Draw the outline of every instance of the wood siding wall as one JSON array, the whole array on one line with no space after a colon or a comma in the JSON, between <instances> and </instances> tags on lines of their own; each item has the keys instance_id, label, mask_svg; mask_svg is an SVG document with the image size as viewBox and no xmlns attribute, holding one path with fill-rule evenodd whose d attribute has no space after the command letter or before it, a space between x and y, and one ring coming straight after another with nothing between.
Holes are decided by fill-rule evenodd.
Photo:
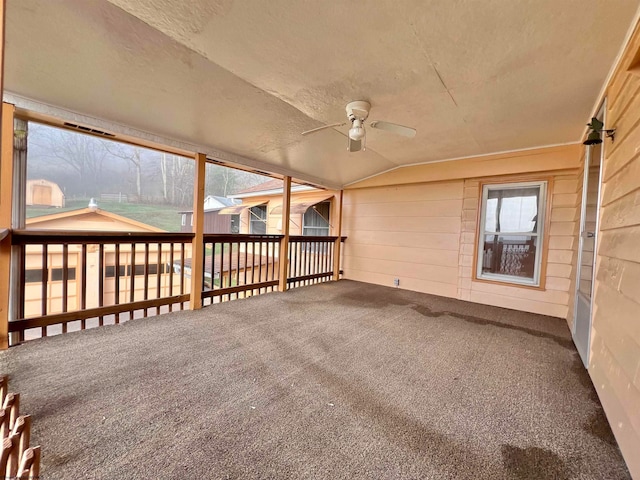
<instances>
[{"instance_id":1,"label":"wood siding wall","mask_svg":"<svg viewBox=\"0 0 640 480\"><path fill-rule=\"evenodd\" d=\"M633 478L640 478L640 178L640 76L629 71L640 66L640 31L637 27L630 44L608 87L607 128L616 128L615 142L606 139L598 249L589 371Z\"/></svg>"},{"instance_id":2,"label":"wood siding wall","mask_svg":"<svg viewBox=\"0 0 640 480\"><path fill-rule=\"evenodd\" d=\"M576 239L574 232L576 221L576 201L579 179L577 173L553 175L550 184L551 217L549 233L544 237L548 243L547 247L546 270L544 289L525 288L492 282L474 281L473 274L475 267L473 261L476 244L477 215L480 203L479 181L475 179L465 180L460 249L459 274L460 278L458 298L470 301L558 317L566 318L569 306L573 300L571 290L571 278L574 272L573 249ZM531 177L531 180L544 179L545 175Z\"/></svg>"},{"instance_id":3,"label":"wood siding wall","mask_svg":"<svg viewBox=\"0 0 640 480\"><path fill-rule=\"evenodd\" d=\"M401 288L481 303L566 318L570 302L574 299L570 293L576 214L577 190L579 182L577 172L555 174L544 173L530 178L553 178L551 195L552 204L545 291L502 284L473 281L473 264L479 203L479 179L354 189L345 191L343 217L343 232L349 238L344 247L344 262L345 278L390 286L398 277Z\"/></svg>"},{"instance_id":4,"label":"wood siding wall","mask_svg":"<svg viewBox=\"0 0 640 480\"><path fill-rule=\"evenodd\" d=\"M343 261L345 278L384 285L393 286L394 278L400 278L400 288L456 298L458 290L458 261L464 181L449 182L346 190L344 194L343 219L343 234L349 238L344 247Z\"/></svg>"}]
</instances>

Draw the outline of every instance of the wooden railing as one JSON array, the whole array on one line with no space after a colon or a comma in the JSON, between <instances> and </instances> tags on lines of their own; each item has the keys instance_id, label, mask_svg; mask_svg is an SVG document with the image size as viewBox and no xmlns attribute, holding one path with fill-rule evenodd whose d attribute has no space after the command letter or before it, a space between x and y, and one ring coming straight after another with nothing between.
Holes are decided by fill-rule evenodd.
<instances>
[{"instance_id":1,"label":"wooden railing","mask_svg":"<svg viewBox=\"0 0 640 480\"><path fill-rule=\"evenodd\" d=\"M273 291L278 284L278 253L283 236L279 235L214 234L204 234L203 290L202 295L204 305L232 299L243 298L262 293Z\"/></svg>"},{"instance_id":2,"label":"wooden railing","mask_svg":"<svg viewBox=\"0 0 640 480\"><path fill-rule=\"evenodd\" d=\"M289 236L289 259L288 276L287 281L290 288L292 288L332 280L334 276L334 260L335 244L338 237L320 236ZM345 240L344 236L341 241Z\"/></svg>"},{"instance_id":3,"label":"wooden railing","mask_svg":"<svg viewBox=\"0 0 640 480\"><path fill-rule=\"evenodd\" d=\"M40 446L30 447L31 419L29 415L20 415L20 395L15 393L8 393L8 377L0 375L0 478L11 479L38 479L40 472L40 461L41 451Z\"/></svg>"},{"instance_id":4,"label":"wooden railing","mask_svg":"<svg viewBox=\"0 0 640 480\"><path fill-rule=\"evenodd\" d=\"M54 325L65 334L70 325L76 330L148 315L150 310L158 313L184 307L189 298L189 285L185 261L189 258L193 234L155 233L69 232L23 230L12 232L12 244L19 249L19 279L15 279L18 287L16 320L9 322L9 332L18 332L19 341L25 340L25 332L32 329L40 329L30 334L37 337L59 332L48 330Z\"/></svg>"},{"instance_id":5,"label":"wooden railing","mask_svg":"<svg viewBox=\"0 0 640 480\"><path fill-rule=\"evenodd\" d=\"M18 262L17 275L13 280L16 287L15 320L9 322L9 332L17 336L12 343L59 333L117 323L134 318L184 309L190 300L191 274L203 274L202 300L204 305L270 292L278 288L280 245L284 237L279 235L207 234L203 237L204 251L203 266L194 269L191 253L194 235L190 233L61 232L57 231L16 230L12 232L12 244L17 251ZM290 236L289 240L287 282L289 289L334 279L334 256L337 237L319 236Z\"/></svg>"}]
</instances>

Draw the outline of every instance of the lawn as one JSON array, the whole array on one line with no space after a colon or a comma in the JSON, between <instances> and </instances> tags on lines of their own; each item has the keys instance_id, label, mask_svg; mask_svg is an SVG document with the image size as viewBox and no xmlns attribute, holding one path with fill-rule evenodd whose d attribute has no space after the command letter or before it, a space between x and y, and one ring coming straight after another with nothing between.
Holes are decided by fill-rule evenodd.
<instances>
[{"instance_id":1,"label":"lawn","mask_svg":"<svg viewBox=\"0 0 640 480\"><path fill-rule=\"evenodd\" d=\"M181 217L178 212L189 208L164 205L109 202L100 202L99 207L102 210L119 215L168 231L179 232L181 227ZM70 200L66 202L66 206L62 208L42 207L34 207L28 206L26 216L29 218L60 213L73 210L85 208L88 204L90 200Z\"/></svg>"}]
</instances>

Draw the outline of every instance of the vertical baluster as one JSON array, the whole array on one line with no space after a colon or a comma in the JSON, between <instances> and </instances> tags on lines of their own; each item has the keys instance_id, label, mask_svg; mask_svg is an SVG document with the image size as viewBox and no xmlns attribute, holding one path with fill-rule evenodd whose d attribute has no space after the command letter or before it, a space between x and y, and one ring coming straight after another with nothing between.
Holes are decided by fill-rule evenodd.
<instances>
[{"instance_id":1,"label":"vertical baluster","mask_svg":"<svg viewBox=\"0 0 640 480\"><path fill-rule=\"evenodd\" d=\"M251 284L254 285L255 283L255 245L256 245L255 241L252 241L252 256L251 265L252 269L251 278ZM253 296L255 293L254 289L252 287L251 292Z\"/></svg>"},{"instance_id":2,"label":"vertical baluster","mask_svg":"<svg viewBox=\"0 0 640 480\"><path fill-rule=\"evenodd\" d=\"M262 271L263 255L262 257L263 244L262 240L260 240L259 245L259 276L258 274L259 279L258 282L262 282L263 281L262 276ZM262 294L262 288L258 289L258 294Z\"/></svg>"},{"instance_id":3,"label":"vertical baluster","mask_svg":"<svg viewBox=\"0 0 640 480\"><path fill-rule=\"evenodd\" d=\"M42 267L41 274L41 315L46 317L48 309L48 245L43 243L42 248L42 258L41 263ZM41 336L46 338L47 334L47 326L43 326L41 329ZM24 286L24 282L21 288L22 292L24 292ZM23 293L21 297L25 298L24 293ZM26 246L25 249L26 252Z\"/></svg>"},{"instance_id":4,"label":"vertical baluster","mask_svg":"<svg viewBox=\"0 0 640 480\"><path fill-rule=\"evenodd\" d=\"M202 297L202 293L206 291L206 270L207 250L207 246L210 244L205 240L203 240L203 251L201 268L202 282L202 288L201 296L202 306L205 306L206 299ZM192 275L195 271L192 268Z\"/></svg>"},{"instance_id":5,"label":"vertical baluster","mask_svg":"<svg viewBox=\"0 0 640 480\"><path fill-rule=\"evenodd\" d=\"M87 307L86 303L87 289L87 244L82 244L81 249L81 259L80 274L81 290L80 309L84 311ZM86 327L86 319L82 317L81 322L81 328L83 331ZM76 282L78 282L78 275L76 275Z\"/></svg>"},{"instance_id":6,"label":"vertical baluster","mask_svg":"<svg viewBox=\"0 0 640 480\"><path fill-rule=\"evenodd\" d=\"M68 244L63 244L62 257L62 297L61 301L62 305L62 312L66 314L68 307L68 248ZM62 333L67 333L67 322L62 322Z\"/></svg>"},{"instance_id":7,"label":"vertical baluster","mask_svg":"<svg viewBox=\"0 0 640 480\"><path fill-rule=\"evenodd\" d=\"M265 276L264 281L270 280L269 279L269 272L270 250L270 242L266 240L265 245ZM264 293L265 293L269 292L268 287L264 287Z\"/></svg>"},{"instance_id":8,"label":"vertical baluster","mask_svg":"<svg viewBox=\"0 0 640 480\"><path fill-rule=\"evenodd\" d=\"M115 303L117 306L120 302L120 244L116 242L115 247ZM115 324L118 324L120 315L118 312L114 316L114 320ZM126 266L125 268L125 274L126 272Z\"/></svg>"},{"instance_id":9,"label":"vertical baluster","mask_svg":"<svg viewBox=\"0 0 640 480\"><path fill-rule=\"evenodd\" d=\"M130 267L131 271L130 280L130 298L129 300L132 304L135 300L135 271L136 243L132 242L131 244ZM134 313L131 309L129 312L129 320L133 320Z\"/></svg>"},{"instance_id":10,"label":"vertical baluster","mask_svg":"<svg viewBox=\"0 0 640 480\"><path fill-rule=\"evenodd\" d=\"M46 317L48 309L48 245L43 243L42 254L42 260L41 262L42 266L41 275L41 315ZM46 336L46 327L43 327L44 331L42 336Z\"/></svg>"},{"instance_id":11,"label":"vertical baluster","mask_svg":"<svg viewBox=\"0 0 640 480\"><path fill-rule=\"evenodd\" d=\"M272 245L272 271L271 280L276 280L276 274L275 276L276 270L275 253L280 251L280 242L283 240L278 240L277 242L273 242ZM276 287L277 286L273 286L272 285L271 289L272 293Z\"/></svg>"},{"instance_id":12,"label":"vertical baluster","mask_svg":"<svg viewBox=\"0 0 640 480\"><path fill-rule=\"evenodd\" d=\"M293 273L292 277L296 280L299 275L299 263L300 259L299 242L296 240L292 245L294 253L293 268ZM297 280L291 284L292 288L298 287L298 282Z\"/></svg>"},{"instance_id":13,"label":"vertical baluster","mask_svg":"<svg viewBox=\"0 0 640 480\"><path fill-rule=\"evenodd\" d=\"M175 243L171 242L170 244L169 261L169 296L172 297L173 295L173 284L174 266L173 268L174 262L174 253ZM173 303L170 303L168 307L169 312L173 312Z\"/></svg>"},{"instance_id":14,"label":"vertical baluster","mask_svg":"<svg viewBox=\"0 0 640 480\"><path fill-rule=\"evenodd\" d=\"M216 286L215 282L216 260L217 257L216 252L218 248L218 243L213 241L212 246L211 256L210 277L210 286L211 290L215 290L220 288L220 285ZM210 304L213 304L216 297L212 296L210 299Z\"/></svg>"},{"instance_id":15,"label":"vertical baluster","mask_svg":"<svg viewBox=\"0 0 640 480\"><path fill-rule=\"evenodd\" d=\"M149 282L149 268L148 270L149 262L149 250L150 244L147 242L145 242L144 247L145 247L144 252L144 289L143 296L144 300L148 300ZM148 315L148 309L144 307L143 312L143 316L146 318Z\"/></svg>"},{"instance_id":16,"label":"vertical baluster","mask_svg":"<svg viewBox=\"0 0 640 480\"><path fill-rule=\"evenodd\" d=\"M315 274L319 273L320 269L320 242L315 241L315 261L314 272ZM320 278L316 278L314 282L314 283L318 283Z\"/></svg>"},{"instance_id":17,"label":"vertical baluster","mask_svg":"<svg viewBox=\"0 0 640 480\"><path fill-rule=\"evenodd\" d=\"M330 269L330 264L331 266L330 259L330 249L331 243L326 241L325 246L325 265L324 272L327 273ZM326 281L327 277L325 277Z\"/></svg>"},{"instance_id":18,"label":"vertical baluster","mask_svg":"<svg viewBox=\"0 0 640 480\"><path fill-rule=\"evenodd\" d=\"M225 288L224 275L224 263L225 243L221 241L220 245L219 268L219 285L221 289ZM223 302L223 295L219 295L219 302Z\"/></svg>"},{"instance_id":19,"label":"vertical baluster","mask_svg":"<svg viewBox=\"0 0 640 480\"><path fill-rule=\"evenodd\" d=\"M228 287L232 287L232 255L233 245L230 241L228 245L229 246L228 261ZM227 300L230 301L231 299L231 294L227 294Z\"/></svg>"},{"instance_id":20,"label":"vertical baluster","mask_svg":"<svg viewBox=\"0 0 640 480\"><path fill-rule=\"evenodd\" d=\"M236 242L236 286L240 285L240 270L241 264L240 260L241 256L240 241ZM236 299L239 299L239 292L236 292Z\"/></svg>"},{"instance_id":21,"label":"vertical baluster","mask_svg":"<svg viewBox=\"0 0 640 480\"><path fill-rule=\"evenodd\" d=\"M25 315L26 285L25 279L26 271L26 245L21 245L17 247L19 250L19 267L18 271L22 274L19 282L18 291L19 299L16 313L18 318L22 319Z\"/></svg>"},{"instance_id":22,"label":"vertical baluster","mask_svg":"<svg viewBox=\"0 0 640 480\"><path fill-rule=\"evenodd\" d=\"M247 281L248 258L248 244L247 242L243 242L244 248L244 276L243 283L246 287ZM243 298L247 298L247 290L244 290L243 294Z\"/></svg>"},{"instance_id":23,"label":"vertical baluster","mask_svg":"<svg viewBox=\"0 0 640 480\"><path fill-rule=\"evenodd\" d=\"M100 242L99 246L98 271L99 276L98 281L99 285L98 290L98 299L99 307L104 306L104 244ZM104 322L104 318L101 314L99 317L99 326L103 326Z\"/></svg>"},{"instance_id":24,"label":"vertical baluster","mask_svg":"<svg viewBox=\"0 0 640 480\"><path fill-rule=\"evenodd\" d=\"M180 273L180 294L184 296L184 289L185 267L185 242L181 242L181 257L180 262L181 266ZM184 310L184 303L182 300L180 303L180 310Z\"/></svg>"},{"instance_id":25,"label":"vertical baluster","mask_svg":"<svg viewBox=\"0 0 640 480\"><path fill-rule=\"evenodd\" d=\"M156 261L157 265L156 282L156 298L159 299L162 297L161 292L161 282L162 276L161 278L162 268L162 243L159 242L157 245L158 250L157 253L157 257ZM156 315L160 315L160 306L156 306Z\"/></svg>"},{"instance_id":26,"label":"vertical baluster","mask_svg":"<svg viewBox=\"0 0 640 480\"><path fill-rule=\"evenodd\" d=\"M300 243L302 248L302 252L300 254L300 259L302 260L300 263L300 275L305 276L307 273L307 258L309 255L309 242L305 241ZM308 281L303 280L301 285L306 285ZM304 261L302 259L304 253Z\"/></svg>"}]
</instances>

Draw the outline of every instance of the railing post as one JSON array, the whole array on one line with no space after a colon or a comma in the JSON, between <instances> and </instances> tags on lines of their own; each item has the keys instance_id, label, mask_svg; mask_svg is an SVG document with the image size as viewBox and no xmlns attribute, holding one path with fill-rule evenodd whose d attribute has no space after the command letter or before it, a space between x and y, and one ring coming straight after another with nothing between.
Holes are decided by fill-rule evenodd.
<instances>
[{"instance_id":1,"label":"railing post","mask_svg":"<svg viewBox=\"0 0 640 480\"><path fill-rule=\"evenodd\" d=\"M288 267L289 243L290 221L290 208L291 186L291 176L286 176L283 180L282 215L282 232L283 238L281 239L279 257L279 291L282 292L288 289Z\"/></svg>"},{"instance_id":2,"label":"railing post","mask_svg":"<svg viewBox=\"0 0 640 480\"><path fill-rule=\"evenodd\" d=\"M0 274L0 349L6 349L9 345L9 339L8 330L10 317L11 261L12 253L11 238L13 194L13 180L14 176L13 167L13 135L13 122L15 107L9 104L2 103L0 141ZM1 11L3 12L4 2L2 2Z\"/></svg>"},{"instance_id":3,"label":"railing post","mask_svg":"<svg viewBox=\"0 0 640 480\"><path fill-rule=\"evenodd\" d=\"M341 240L342 232L342 220L343 198L343 190L341 190L337 196L336 214L337 220L336 234L337 238L335 242L333 264L333 280L335 281L339 280L340 276L340 264L341 248L342 244Z\"/></svg>"},{"instance_id":4,"label":"railing post","mask_svg":"<svg viewBox=\"0 0 640 480\"><path fill-rule=\"evenodd\" d=\"M202 308L203 275L204 245L204 212L206 155L198 153L195 158L196 163L194 183L193 222L193 229L194 235L192 247L191 270L190 308L193 310Z\"/></svg>"}]
</instances>

